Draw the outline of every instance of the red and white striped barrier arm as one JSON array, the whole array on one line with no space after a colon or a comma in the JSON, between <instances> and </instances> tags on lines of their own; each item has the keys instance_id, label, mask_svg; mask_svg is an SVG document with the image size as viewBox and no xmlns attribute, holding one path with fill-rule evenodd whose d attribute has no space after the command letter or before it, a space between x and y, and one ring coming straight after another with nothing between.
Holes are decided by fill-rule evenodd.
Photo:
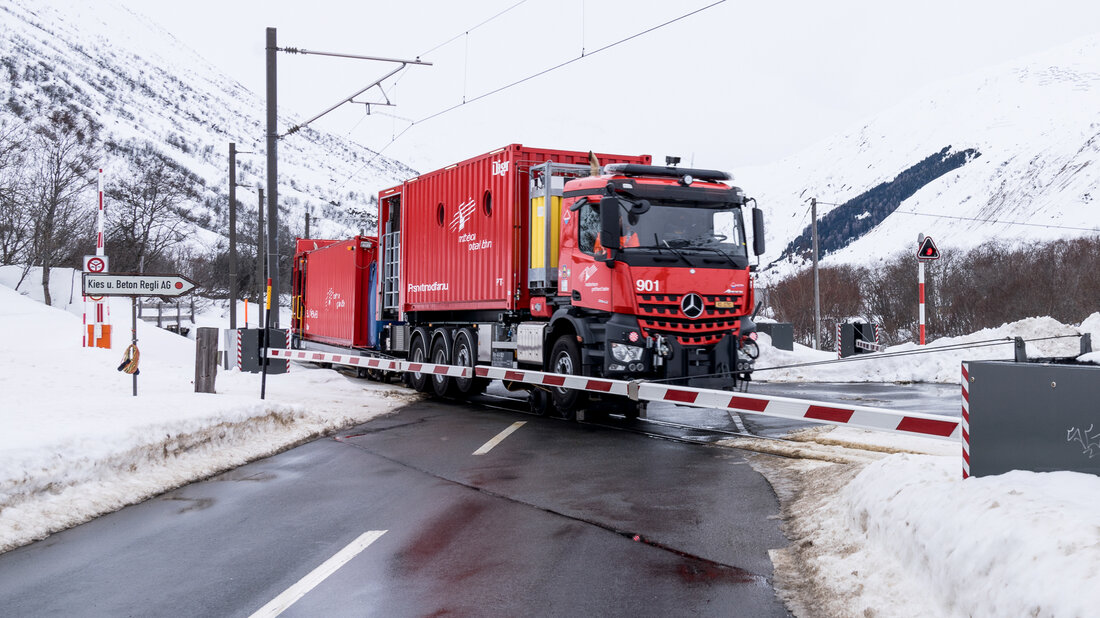
<instances>
[{"instance_id":1,"label":"red and white striped barrier arm","mask_svg":"<svg viewBox=\"0 0 1100 618\"><path fill-rule=\"evenodd\" d=\"M946 416L916 413L903 413L886 409L862 406L844 406L783 397L756 395L719 390L664 385L660 383L557 374L530 370L483 366L473 368L309 351L269 349L269 357L300 361L329 363L391 371L405 371L464 378L477 377L617 395L636 400L665 402L694 407L713 408L827 424L840 425L948 440L959 440L961 419Z\"/></svg>"},{"instance_id":2,"label":"red and white striped barrier arm","mask_svg":"<svg viewBox=\"0 0 1100 618\"><path fill-rule=\"evenodd\" d=\"M963 362L962 365L962 412L962 453L963 479L969 478L970 473L970 439L969 416L969 401L968 388L969 382L968 363Z\"/></svg>"},{"instance_id":3,"label":"red and white striped barrier arm","mask_svg":"<svg viewBox=\"0 0 1100 618\"><path fill-rule=\"evenodd\" d=\"M960 436L960 419L946 416L916 413L903 413L886 409L862 406L840 407L832 404L782 397L754 395L720 390L673 386L653 382L617 380L553 374L543 372L495 367L478 366L475 373L480 377L621 395L637 400L666 402L693 407L714 408L828 424L840 425L948 440L958 440Z\"/></svg>"},{"instance_id":4,"label":"red and white striped barrier arm","mask_svg":"<svg viewBox=\"0 0 1100 618\"><path fill-rule=\"evenodd\" d=\"M626 381L583 376L556 374L537 371L485 366L476 366L476 375L480 377L555 387L625 396L630 396L629 389L630 382Z\"/></svg>"},{"instance_id":5,"label":"red and white striped barrier arm","mask_svg":"<svg viewBox=\"0 0 1100 618\"><path fill-rule=\"evenodd\" d=\"M453 377L468 378L474 377L473 368L467 367L412 362L393 359L386 359L346 354L336 354L302 350L276 349L268 349L268 357L307 362L327 363L389 371L423 373Z\"/></svg>"}]
</instances>

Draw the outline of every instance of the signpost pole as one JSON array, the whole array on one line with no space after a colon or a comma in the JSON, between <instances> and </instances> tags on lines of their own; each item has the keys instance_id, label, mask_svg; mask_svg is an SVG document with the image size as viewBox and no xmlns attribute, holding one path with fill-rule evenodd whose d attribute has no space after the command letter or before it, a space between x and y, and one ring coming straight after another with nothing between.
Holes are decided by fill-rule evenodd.
<instances>
[{"instance_id":1,"label":"signpost pole","mask_svg":"<svg viewBox=\"0 0 1100 618\"><path fill-rule=\"evenodd\" d=\"M132 343L136 354L138 337L137 336L137 314L138 296L131 296L132 306ZM137 370L132 375L132 388L133 396L137 397Z\"/></svg>"},{"instance_id":2,"label":"signpost pole","mask_svg":"<svg viewBox=\"0 0 1100 618\"><path fill-rule=\"evenodd\" d=\"M926 342L925 338L926 334L925 319L925 279L924 260L919 260L918 280L919 302L919 345L924 346Z\"/></svg>"}]
</instances>

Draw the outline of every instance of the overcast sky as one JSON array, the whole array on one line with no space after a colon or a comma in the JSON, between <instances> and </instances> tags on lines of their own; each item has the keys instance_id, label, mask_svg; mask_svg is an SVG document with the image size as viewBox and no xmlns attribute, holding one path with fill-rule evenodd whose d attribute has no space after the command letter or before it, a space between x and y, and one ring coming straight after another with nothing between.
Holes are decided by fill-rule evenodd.
<instances>
[{"instance_id":1,"label":"overcast sky","mask_svg":"<svg viewBox=\"0 0 1100 618\"><path fill-rule=\"evenodd\" d=\"M1011 1L854 2L850 1L744 2L729 0L605 50L601 48L711 4L714 0L652 0L312 1L308 2L200 0L173 2L123 1L135 11L145 14L233 78L263 95L265 27L277 27L279 46L433 62L433 66L412 66L384 83L393 107L376 107L368 118L362 105L347 105L315 125L427 171L514 142L543 147L642 154L682 156L685 164L731 170L777 160L850 127L938 81L1018 58L1100 31L1100 3ZM387 63L279 54L280 110L304 121L395 68ZM429 119L433 114L582 55L584 59ZM358 100L383 101L376 89Z\"/></svg>"}]
</instances>

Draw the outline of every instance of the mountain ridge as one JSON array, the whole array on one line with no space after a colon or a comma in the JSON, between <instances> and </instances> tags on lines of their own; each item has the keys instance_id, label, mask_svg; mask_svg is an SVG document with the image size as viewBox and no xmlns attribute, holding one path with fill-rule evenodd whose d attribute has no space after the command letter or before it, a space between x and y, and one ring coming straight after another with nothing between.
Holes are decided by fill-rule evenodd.
<instances>
[{"instance_id":1,"label":"mountain ridge","mask_svg":"<svg viewBox=\"0 0 1100 618\"><path fill-rule=\"evenodd\" d=\"M2 54L0 70L0 110L13 122L33 123L35 117L52 108L67 107L94 118L103 129L105 182L111 183L111 174L126 168L118 153L117 144L148 143L200 178L199 200L187 206L198 244L211 249L227 236L228 172L228 143L236 142L240 151L264 152L264 105L261 99L148 18L114 2L99 2L92 6L68 2L16 0L0 8ZM373 201L378 191L417 173L408 166L337 136L307 128L279 143L279 205L290 229L297 229L305 211L312 211L318 234L343 235L374 226ZM242 154L238 159L238 196L242 212L254 211L255 193L248 187L266 184L261 157ZM281 115L281 128L296 123Z\"/></svg>"},{"instance_id":2,"label":"mountain ridge","mask_svg":"<svg viewBox=\"0 0 1100 618\"><path fill-rule=\"evenodd\" d=\"M783 250L808 228L809 198L832 204L845 204L893 178L948 143L956 151L975 150L983 155L921 186L877 226L823 258L826 262L873 265L899 252L915 250L918 232L933 236L942 251L969 249L994 239L1010 244L1100 234L1100 215L1095 206L1096 185L1100 182L1100 34L1044 52L938 84L848 130L776 163L742 170L738 183L769 209L765 278L779 279L807 264L801 255L782 255ZM822 220L837 207L825 205L818 210Z\"/></svg>"}]
</instances>

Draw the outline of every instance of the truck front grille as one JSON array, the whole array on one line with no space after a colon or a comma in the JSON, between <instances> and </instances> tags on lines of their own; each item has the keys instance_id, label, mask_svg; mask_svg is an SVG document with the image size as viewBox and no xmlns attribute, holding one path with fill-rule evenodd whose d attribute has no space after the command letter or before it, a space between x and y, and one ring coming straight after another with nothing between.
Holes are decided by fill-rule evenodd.
<instances>
[{"instance_id":1,"label":"truck front grille","mask_svg":"<svg viewBox=\"0 0 1100 618\"><path fill-rule=\"evenodd\" d=\"M739 325L739 318L744 309L744 295L702 295L704 302L704 311L698 318L690 319L682 313L680 306L682 295L656 294L640 294L638 302L639 313L638 318L640 328L648 335L659 335L676 339L682 345L693 346L712 345L718 342L723 336L736 330ZM719 303L727 306L718 307Z\"/></svg>"}]
</instances>

